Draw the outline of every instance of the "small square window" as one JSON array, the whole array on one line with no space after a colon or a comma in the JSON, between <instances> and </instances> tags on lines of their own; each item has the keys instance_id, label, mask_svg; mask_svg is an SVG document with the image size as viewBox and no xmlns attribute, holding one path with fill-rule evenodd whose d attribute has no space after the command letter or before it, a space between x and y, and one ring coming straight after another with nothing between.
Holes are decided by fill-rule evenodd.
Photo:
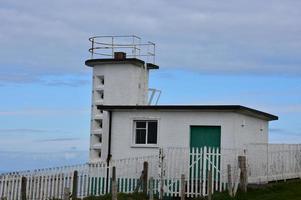
<instances>
[{"instance_id":1,"label":"small square window","mask_svg":"<svg viewBox=\"0 0 301 200\"><path fill-rule=\"evenodd\" d=\"M134 129L135 144L157 144L157 138L158 126L158 122L155 120L135 120L134 123L135 131Z\"/></svg>"},{"instance_id":2,"label":"small square window","mask_svg":"<svg viewBox=\"0 0 301 200\"><path fill-rule=\"evenodd\" d=\"M146 121L137 121L136 124L136 128L146 128Z\"/></svg>"}]
</instances>

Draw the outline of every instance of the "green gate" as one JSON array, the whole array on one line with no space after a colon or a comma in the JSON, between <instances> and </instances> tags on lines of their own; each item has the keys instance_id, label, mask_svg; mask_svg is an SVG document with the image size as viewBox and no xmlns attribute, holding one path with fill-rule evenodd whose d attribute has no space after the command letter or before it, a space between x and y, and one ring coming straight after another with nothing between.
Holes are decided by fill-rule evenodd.
<instances>
[{"instance_id":1,"label":"green gate","mask_svg":"<svg viewBox=\"0 0 301 200\"><path fill-rule=\"evenodd\" d=\"M212 176L213 186L220 185L220 157L218 156L220 152L221 138L221 126L190 126L190 166L189 175L191 182L191 193L194 190L199 190L203 189L203 193L205 192L207 185L208 174L208 170L211 170L213 177Z\"/></svg>"}]
</instances>

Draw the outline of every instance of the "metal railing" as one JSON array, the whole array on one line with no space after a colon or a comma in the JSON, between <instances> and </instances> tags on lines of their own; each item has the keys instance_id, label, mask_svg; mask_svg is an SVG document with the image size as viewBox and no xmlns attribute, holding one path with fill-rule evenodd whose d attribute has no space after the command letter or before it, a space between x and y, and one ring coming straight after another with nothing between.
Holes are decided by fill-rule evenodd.
<instances>
[{"instance_id":1,"label":"metal railing","mask_svg":"<svg viewBox=\"0 0 301 200\"><path fill-rule=\"evenodd\" d=\"M100 58L113 58L115 52L125 52L128 58L136 58L146 61L144 62L155 64L155 43L149 41L144 43L141 38L135 35L127 35L123 36L98 36L90 37L89 40L91 43L91 48L88 49L91 54L91 59Z\"/></svg>"}]
</instances>

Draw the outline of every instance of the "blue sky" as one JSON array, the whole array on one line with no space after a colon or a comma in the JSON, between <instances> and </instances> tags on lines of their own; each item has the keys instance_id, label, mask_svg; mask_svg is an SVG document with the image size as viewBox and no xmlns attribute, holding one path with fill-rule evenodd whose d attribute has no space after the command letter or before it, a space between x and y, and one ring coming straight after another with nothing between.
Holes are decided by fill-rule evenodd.
<instances>
[{"instance_id":1,"label":"blue sky","mask_svg":"<svg viewBox=\"0 0 301 200\"><path fill-rule=\"evenodd\" d=\"M150 86L163 90L160 104L239 104L262 110L280 116L279 121L271 122L270 142L279 143L301 143L301 125L299 121L301 110L301 4L300 0L267 0L263 2L259 0L248 1L240 0L219 1L215 0L191 1L133 1L96 1L64 0L41 1L35 0L22 1L14 0L2 0L0 4L0 126L0 171L6 171L82 163L88 160L91 87L91 69L84 66L84 61L89 57L88 50L89 46L88 37L96 35L113 35L136 34L157 44L157 63L162 69L151 73Z\"/></svg>"}]
</instances>

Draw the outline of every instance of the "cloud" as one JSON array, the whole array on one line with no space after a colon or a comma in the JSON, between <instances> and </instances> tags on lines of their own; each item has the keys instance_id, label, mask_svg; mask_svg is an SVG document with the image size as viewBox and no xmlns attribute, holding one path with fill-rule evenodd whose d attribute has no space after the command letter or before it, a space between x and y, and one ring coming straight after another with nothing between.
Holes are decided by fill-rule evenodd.
<instances>
[{"instance_id":1,"label":"cloud","mask_svg":"<svg viewBox=\"0 0 301 200\"><path fill-rule=\"evenodd\" d=\"M49 130L35 129L19 128L18 129L13 128L11 129L0 129L0 133L45 133L54 132ZM57 130L54 131L57 132Z\"/></svg>"},{"instance_id":2,"label":"cloud","mask_svg":"<svg viewBox=\"0 0 301 200\"><path fill-rule=\"evenodd\" d=\"M58 80L54 80L52 81L51 81L44 83L45 85L50 86L62 86L75 87L79 87L85 85L90 84L90 81L86 80L78 80L66 81Z\"/></svg>"},{"instance_id":3,"label":"cloud","mask_svg":"<svg viewBox=\"0 0 301 200\"><path fill-rule=\"evenodd\" d=\"M271 105L261 106L265 109L263 110L266 110L274 112L276 111L277 113L286 114L297 113L301 113L301 104L287 104L285 105Z\"/></svg>"},{"instance_id":4,"label":"cloud","mask_svg":"<svg viewBox=\"0 0 301 200\"><path fill-rule=\"evenodd\" d=\"M301 132L295 132L293 131L280 128L271 128L268 130L272 133L277 134L284 134L292 136L301 136Z\"/></svg>"},{"instance_id":5,"label":"cloud","mask_svg":"<svg viewBox=\"0 0 301 200\"><path fill-rule=\"evenodd\" d=\"M298 132L285 129L279 128L271 128L269 129L270 133L270 139L269 139L271 143L287 143L287 144L291 143L293 144L300 143L301 139L301 132Z\"/></svg>"},{"instance_id":6,"label":"cloud","mask_svg":"<svg viewBox=\"0 0 301 200\"><path fill-rule=\"evenodd\" d=\"M287 132L285 130L278 128L270 128L269 131L275 133L280 133Z\"/></svg>"},{"instance_id":7,"label":"cloud","mask_svg":"<svg viewBox=\"0 0 301 200\"><path fill-rule=\"evenodd\" d=\"M89 111L91 110L83 108L65 109L54 109L40 108L42 109L36 108L32 108L30 109L24 109L12 110L0 111L0 116L46 116L44 115L51 116L55 116L59 115L62 116L66 115L68 116L76 114L77 115L87 114L91 112Z\"/></svg>"},{"instance_id":8,"label":"cloud","mask_svg":"<svg viewBox=\"0 0 301 200\"><path fill-rule=\"evenodd\" d=\"M16 84L37 83L42 84L40 85L59 87L57 86L76 87L80 87L84 85L87 85L91 83L90 78L90 76L73 76L59 75L55 76L43 75L39 77L37 76L33 76L30 74L22 73L18 74L0 73L0 87L12 83Z\"/></svg>"},{"instance_id":9,"label":"cloud","mask_svg":"<svg viewBox=\"0 0 301 200\"><path fill-rule=\"evenodd\" d=\"M203 73L220 74L243 74L289 76L301 76L301 40L300 36L301 28L300 14L301 2L297 0L284 1L280 0L252 1L240 0L242 1L232 0L225 2L215 0L193 1L141 1L129 0L125 5L123 0L111 1L95 1L89 4L79 0L72 0L44 2L36 0L23 1L13 0L3 0L1 4L0 15L1 30L0 37L1 50L0 69L10 75L16 74L14 78L8 75L5 81L16 82L20 81L20 75L27 74L22 82L38 82L43 77L49 75L59 76L68 74L79 75L87 74L91 71L83 66L84 60L89 57L88 50L89 46L88 37L93 35L128 34L137 34L148 40L154 40L157 45L157 59L160 66L168 68L181 68L197 70ZM58 82L52 84L67 84Z\"/></svg>"},{"instance_id":10,"label":"cloud","mask_svg":"<svg viewBox=\"0 0 301 200\"><path fill-rule=\"evenodd\" d=\"M61 142L76 141L81 139L79 138L55 138L51 139L46 139L36 140L36 142Z\"/></svg>"},{"instance_id":11,"label":"cloud","mask_svg":"<svg viewBox=\"0 0 301 200\"><path fill-rule=\"evenodd\" d=\"M56 133L63 134L70 134L70 132L68 131L57 130L53 129L54 130L48 129L43 129L25 128L2 128L1 130L0 128L0 133L2 136L6 135L14 137L13 135L22 135L27 134L27 136L30 135L35 135L39 136L41 134L47 135L52 134L58 134ZM62 138L67 140L68 138ZM69 138L70 139L72 139L73 138ZM75 141L75 138L74 139ZM59 142L59 139L58 140Z\"/></svg>"},{"instance_id":12,"label":"cloud","mask_svg":"<svg viewBox=\"0 0 301 200\"><path fill-rule=\"evenodd\" d=\"M68 151L46 152L39 153L35 152L11 151L0 151L0 159L6 161L1 163L0 172L8 172L24 170L37 169L62 166L68 166L78 164L83 164L87 162L88 156L88 151L82 151L70 150ZM19 164L22 163L22 165Z\"/></svg>"}]
</instances>

